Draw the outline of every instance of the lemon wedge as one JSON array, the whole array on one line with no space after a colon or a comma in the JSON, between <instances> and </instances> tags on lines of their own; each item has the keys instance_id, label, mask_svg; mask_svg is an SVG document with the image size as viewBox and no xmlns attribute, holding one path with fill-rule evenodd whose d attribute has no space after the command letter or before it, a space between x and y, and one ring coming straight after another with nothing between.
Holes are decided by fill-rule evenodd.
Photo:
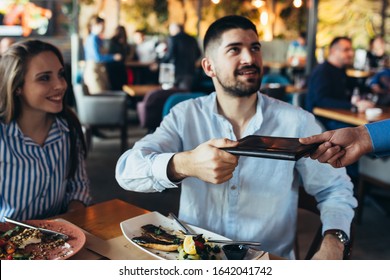
<instances>
[{"instance_id":1,"label":"lemon wedge","mask_svg":"<svg viewBox=\"0 0 390 280\"><path fill-rule=\"evenodd\" d=\"M196 250L195 243L192 236L186 236L183 242L183 248L186 253L190 255L195 255L197 253Z\"/></svg>"}]
</instances>

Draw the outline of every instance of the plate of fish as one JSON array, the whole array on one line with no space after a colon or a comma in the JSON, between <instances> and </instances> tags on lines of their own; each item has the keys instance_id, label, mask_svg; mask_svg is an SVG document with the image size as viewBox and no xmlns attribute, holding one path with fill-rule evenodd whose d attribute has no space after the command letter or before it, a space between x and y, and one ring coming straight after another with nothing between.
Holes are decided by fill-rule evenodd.
<instances>
[{"instance_id":1,"label":"plate of fish","mask_svg":"<svg viewBox=\"0 0 390 280\"><path fill-rule=\"evenodd\" d=\"M157 212L152 212L123 221L120 224L121 230L126 238L137 247L158 259L173 260L189 259L187 260L227 259L221 249L221 244L215 244L207 240L223 240L230 241L230 239L220 235L198 227L190 225L187 226L194 232L198 234L197 236L188 236L184 235L179 226L175 221ZM245 259L253 259L263 252L251 248L248 253Z\"/></svg>"},{"instance_id":2,"label":"plate of fish","mask_svg":"<svg viewBox=\"0 0 390 280\"><path fill-rule=\"evenodd\" d=\"M66 240L52 237L43 233L37 229L28 229L21 226L16 226L10 223L0 223L0 259L4 260L19 259L48 260L62 260L67 259L77 253L84 245L86 241L85 235L81 229L74 225L68 222L53 220L28 220L25 223L30 225L55 231L65 234L70 237Z\"/></svg>"}]
</instances>

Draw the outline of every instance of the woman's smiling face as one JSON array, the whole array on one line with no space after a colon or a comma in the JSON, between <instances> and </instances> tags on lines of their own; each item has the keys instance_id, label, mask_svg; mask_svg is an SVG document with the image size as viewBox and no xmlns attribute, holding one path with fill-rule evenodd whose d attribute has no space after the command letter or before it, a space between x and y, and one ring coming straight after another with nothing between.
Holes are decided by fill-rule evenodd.
<instances>
[{"instance_id":1,"label":"woman's smiling face","mask_svg":"<svg viewBox=\"0 0 390 280\"><path fill-rule=\"evenodd\" d=\"M61 112L63 108L63 100L67 85L64 74L64 68L57 56L52 51L44 51L33 57L28 61L27 70L22 88L18 89L17 94L19 96L21 104L21 112L29 111L34 112L51 113L53 114Z\"/></svg>"}]
</instances>

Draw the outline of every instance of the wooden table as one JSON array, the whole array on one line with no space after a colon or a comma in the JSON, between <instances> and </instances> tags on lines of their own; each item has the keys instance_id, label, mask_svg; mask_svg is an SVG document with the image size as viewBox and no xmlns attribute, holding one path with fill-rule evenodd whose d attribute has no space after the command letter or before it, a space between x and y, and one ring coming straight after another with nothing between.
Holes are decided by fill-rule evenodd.
<instances>
[{"instance_id":1,"label":"wooden table","mask_svg":"<svg viewBox=\"0 0 390 280\"><path fill-rule=\"evenodd\" d=\"M127 67L136 68L148 68L155 62L149 62L133 61L127 61L126 64Z\"/></svg>"},{"instance_id":2,"label":"wooden table","mask_svg":"<svg viewBox=\"0 0 390 280\"><path fill-rule=\"evenodd\" d=\"M120 222L144 214L151 212L118 199L114 199L108 201L93 205L81 210L77 210L71 213L68 213L55 217L64 219L78 226L88 232L102 239L107 240L120 236L122 232L120 228ZM270 253L269 255L270 259L275 260L283 259ZM144 254L146 259L151 259L150 255L140 250L139 255Z\"/></svg>"},{"instance_id":3,"label":"wooden table","mask_svg":"<svg viewBox=\"0 0 390 280\"><path fill-rule=\"evenodd\" d=\"M345 109L325 108L323 108L317 107L313 109L313 113L317 116L318 116L338 121L353 125L363 125L369 123L369 122L366 118L365 113L354 113L349 110ZM390 107L384 107L386 108L381 108L383 109L383 113L381 115L376 121L387 119L390 119Z\"/></svg>"},{"instance_id":4,"label":"wooden table","mask_svg":"<svg viewBox=\"0 0 390 280\"><path fill-rule=\"evenodd\" d=\"M367 78L373 75L374 74L373 72L360 70L354 69L348 69L347 68L346 73L348 77L357 78Z\"/></svg>"},{"instance_id":5,"label":"wooden table","mask_svg":"<svg viewBox=\"0 0 390 280\"><path fill-rule=\"evenodd\" d=\"M295 85L288 85L284 88L286 88L286 93L289 94L298 94L307 93L307 88L299 87L301 88L297 87L293 86Z\"/></svg>"},{"instance_id":6,"label":"wooden table","mask_svg":"<svg viewBox=\"0 0 390 280\"><path fill-rule=\"evenodd\" d=\"M278 69L278 70L288 67L288 66L287 62L268 61L263 61L263 66L268 67L272 69Z\"/></svg>"},{"instance_id":7,"label":"wooden table","mask_svg":"<svg viewBox=\"0 0 390 280\"><path fill-rule=\"evenodd\" d=\"M126 64L127 69L131 71L133 74L134 83L137 84L143 84L147 83L151 79L155 80L157 74L158 64L154 62L129 61L127 61Z\"/></svg>"},{"instance_id":8,"label":"wooden table","mask_svg":"<svg viewBox=\"0 0 390 280\"><path fill-rule=\"evenodd\" d=\"M270 83L268 84L264 84L260 89L260 91L264 91L268 89L268 88L272 89L273 88L279 88L284 87L287 94L298 94L305 93L307 92L307 88L300 88L296 87L293 85L283 85L275 83Z\"/></svg>"},{"instance_id":9,"label":"wooden table","mask_svg":"<svg viewBox=\"0 0 390 280\"><path fill-rule=\"evenodd\" d=\"M142 97L146 95L149 92L156 90L161 89L161 85L155 84L152 84L148 85L124 85L122 89L130 96L133 97Z\"/></svg>"},{"instance_id":10,"label":"wooden table","mask_svg":"<svg viewBox=\"0 0 390 280\"><path fill-rule=\"evenodd\" d=\"M93 205L84 209L58 216L58 217L66 220L76 225L90 233L102 239L107 240L121 235L122 233L119 225L122 221L144 214L151 212L118 199L114 199L112 200Z\"/></svg>"}]
</instances>

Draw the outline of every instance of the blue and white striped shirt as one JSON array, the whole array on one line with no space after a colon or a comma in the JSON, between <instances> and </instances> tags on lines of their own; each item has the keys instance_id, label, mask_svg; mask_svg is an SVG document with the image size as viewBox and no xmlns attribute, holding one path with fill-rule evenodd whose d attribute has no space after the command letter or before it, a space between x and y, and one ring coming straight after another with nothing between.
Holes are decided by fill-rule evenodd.
<instances>
[{"instance_id":1,"label":"blue and white striped shirt","mask_svg":"<svg viewBox=\"0 0 390 280\"><path fill-rule=\"evenodd\" d=\"M90 203L89 182L85 167L85 161L81 152L77 155L79 159L79 165L73 178L68 180L67 176L70 164L70 157L75 155L70 155L70 136L66 121L60 118L56 118L42 147L23 134L15 120L8 124L0 123L0 221L4 221L4 216L22 220L47 218L65 211L70 201L77 200L86 204Z\"/></svg>"}]
</instances>

